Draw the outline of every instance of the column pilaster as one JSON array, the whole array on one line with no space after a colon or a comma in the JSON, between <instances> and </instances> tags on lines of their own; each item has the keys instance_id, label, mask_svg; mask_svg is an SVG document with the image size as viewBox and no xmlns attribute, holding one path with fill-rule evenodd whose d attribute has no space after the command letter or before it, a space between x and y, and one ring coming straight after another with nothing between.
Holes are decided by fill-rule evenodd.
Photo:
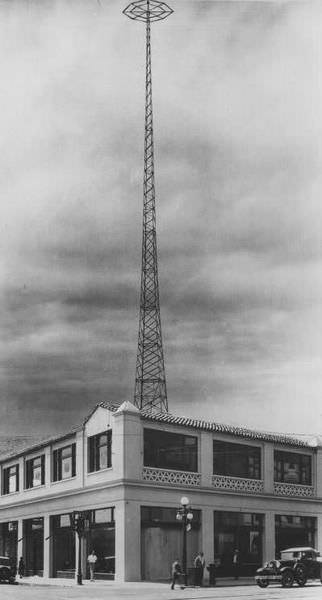
<instances>
[{"instance_id":1,"label":"column pilaster","mask_svg":"<svg viewBox=\"0 0 322 600\"><path fill-rule=\"evenodd\" d=\"M50 519L49 515L45 515L43 520L44 526L43 532L44 536L44 546L43 569L43 578L50 578L50 558L51 560L50 551L51 544L50 531Z\"/></svg>"},{"instance_id":2,"label":"column pilaster","mask_svg":"<svg viewBox=\"0 0 322 600\"><path fill-rule=\"evenodd\" d=\"M275 514L272 512L267 512L265 515L264 531L263 542L263 562L275 559L276 546L275 541Z\"/></svg>"},{"instance_id":3,"label":"column pilaster","mask_svg":"<svg viewBox=\"0 0 322 600\"><path fill-rule=\"evenodd\" d=\"M212 508L202 508L201 527L201 548L204 554L206 565L213 562L214 558L214 512ZM204 579L205 583L208 583L209 577L209 573L206 567L205 569L204 574Z\"/></svg>"},{"instance_id":4,"label":"column pilaster","mask_svg":"<svg viewBox=\"0 0 322 600\"><path fill-rule=\"evenodd\" d=\"M115 509L115 582L134 581L141 581L141 523L140 504L135 501L122 501L116 503Z\"/></svg>"}]
</instances>

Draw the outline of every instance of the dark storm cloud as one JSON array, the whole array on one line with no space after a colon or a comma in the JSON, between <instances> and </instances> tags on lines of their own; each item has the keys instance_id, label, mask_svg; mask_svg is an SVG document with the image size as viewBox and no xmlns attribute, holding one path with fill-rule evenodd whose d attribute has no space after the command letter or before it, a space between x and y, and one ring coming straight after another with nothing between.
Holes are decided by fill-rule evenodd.
<instances>
[{"instance_id":1,"label":"dark storm cloud","mask_svg":"<svg viewBox=\"0 0 322 600\"><path fill-rule=\"evenodd\" d=\"M175 12L168 20L153 27L152 37L158 239L161 306L170 410L260 427L262 406L269 404L278 418L264 428L314 429L320 412L322 327L321 230L321 144L318 132L322 127L320 26L322 9L318 3L173 2ZM82 3L61 1L45 3L13 3L11 10L0 5L0 52L6 57L2 78L6 84L1 117L3 219L2 338L3 375L1 411L8 430L28 435L36 422L47 432L80 422L78 417L98 401L130 399L133 391L140 278L144 93L144 27L125 19L116 0L100 5L87 0ZM303 402L309 403L314 420L302 416ZM292 402L293 421L290 425L287 403Z\"/></svg>"}]
</instances>

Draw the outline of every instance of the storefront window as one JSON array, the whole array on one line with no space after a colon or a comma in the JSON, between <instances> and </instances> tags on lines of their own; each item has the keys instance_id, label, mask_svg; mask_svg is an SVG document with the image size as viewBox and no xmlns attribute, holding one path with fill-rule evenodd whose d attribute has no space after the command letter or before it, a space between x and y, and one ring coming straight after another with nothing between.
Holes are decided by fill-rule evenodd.
<instances>
[{"instance_id":1,"label":"storefront window","mask_svg":"<svg viewBox=\"0 0 322 600\"><path fill-rule=\"evenodd\" d=\"M95 567L95 573L97 578L108 579L113 579L115 571L115 534L114 507L107 507L109 508L98 509L91 511L90 524L89 529L86 533L86 546L88 555L94 549L97 556L97 561Z\"/></svg>"},{"instance_id":2,"label":"storefront window","mask_svg":"<svg viewBox=\"0 0 322 600\"><path fill-rule=\"evenodd\" d=\"M68 446L54 450L53 455L53 481L58 481L70 478L75 476L76 472L76 445L75 443Z\"/></svg>"},{"instance_id":3,"label":"storefront window","mask_svg":"<svg viewBox=\"0 0 322 600\"><path fill-rule=\"evenodd\" d=\"M23 521L23 532L25 555L26 575L43 575L43 555L44 547L43 524L43 517L31 519Z\"/></svg>"},{"instance_id":4,"label":"storefront window","mask_svg":"<svg viewBox=\"0 0 322 600\"><path fill-rule=\"evenodd\" d=\"M62 577L71 576L74 574L75 564L75 534L71 527L70 518L70 514L63 514L51 517L51 534L53 542L53 573L55 577Z\"/></svg>"},{"instance_id":5,"label":"storefront window","mask_svg":"<svg viewBox=\"0 0 322 600\"><path fill-rule=\"evenodd\" d=\"M146 525L159 527L161 523L166 524L170 524L174 525L182 530L182 522L177 519L178 508L150 507L141 506L141 522ZM193 517L191 523L192 527L200 527L201 521L201 511L193 508L191 510Z\"/></svg>"},{"instance_id":6,"label":"storefront window","mask_svg":"<svg viewBox=\"0 0 322 600\"><path fill-rule=\"evenodd\" d=\"M144 429L144 466L185 471L197 472L198 468L198 446L197 437L152 429Z\"/></svg>"},{"instance_id":7,"label":"storefront window","mask_svg":"<svg viewBox=\"0 0 322 600\"><path fill-rule=\"evenodd\" d=\"M274 480L277 482L281 482L308 485L312 485L312 469L311 464L312 460L310 455L305 455L293 452L275 451L274 454Z\"/></svg>"},{"instance_id":8,"label":"storefront window","mask_svg":"<svg viewBox=\"0 0 322 600\"><path fill-rule=\"evenodd\" d=\"M25 484L26 488L32 488L37 487L45 483L45 459L44 455L26 461L25 466Z\"/></svg>"},{"instance_id":9,"label":"storefront window","mask_svg":"<svg viewBox=\"0 0 322 600\"><path fill-rule=\"evenodd\" d=\"M3 556L9 557L12 565L14 567L16 566L17 556L17 541L18 537L17 535L18 525L17 521L11 521L9 522L5 522L0 524L0 555Z\"/></svg>"},{"instance_id":10,"label":"storefront window","mask_svg":"<svg viewBox=\"0 0 322 600\"><path fill-rule=\"evenodd\" d=\"M89 472L92 472L111 467L112 466L111 459L112 431L108 429L108 431L88 438L89 445L88 468Z\"/></svg>"},{"instance_id":11,"label":"storefront window","mask_svg":"<svg viewBox=\"0 0 322 600\"><path fill-rule=\"evenodd\" d=\"M317 526L315 517L311 517L288 515L275 515L276 552L278 557L281 550L293 547L298 547L302 546L315 547L316 528Z\"/></svg>"},{"instance_id":12,"label":"storefront window","mask_svg":"<svg viewBox=\"0 0 322 600\"><path fill-rule=\"evenodd\" d=\"M250 513L216 511L214 514L214 556L217 563L218 560L218 576L231 576L233 572L233 558L236 548L239 553L240 575L251 575L262 562L263 529L264 517L262 514Z\"/></svg>"},{"instance_id":13,"label":"storefront window","mask_svg":"<svg viewBox=\"0 0 322 600\"><path fill-rule=\"evenodd\" d=\"M235 477L257 479L261 479L261 448L253 446L235 443L225 442L214 440L213 443L213 474Z\"/></svg>"},{"instance_id":14,"label":"storefront window","mask_svg":"<svg viewBox=\"0 0 322 600\"><path fill-rule=\"evenodd\" d=\"M15 492L19 491L19 465L17 464L3 469L3 483L2 492L4 495Z\"/></svg>"}]
</instances>

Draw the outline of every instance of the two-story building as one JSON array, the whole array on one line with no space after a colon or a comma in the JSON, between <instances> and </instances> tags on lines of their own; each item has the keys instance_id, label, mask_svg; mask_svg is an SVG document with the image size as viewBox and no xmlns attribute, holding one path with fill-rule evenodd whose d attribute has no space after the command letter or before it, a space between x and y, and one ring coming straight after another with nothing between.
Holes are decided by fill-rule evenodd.
<instances>
[{"instance_id":1,"label":"two-story building","mask_svg":"<svg viewBox=\"0 0 322 600\"><path fill-rule=\"evenodd\" d=\"M79 538L72 529L69 515L75 510L88 511L89 518L81 544L83 573L86 574L86 557L93 548L97 556L96 576L124 581L169 579L171 561L182 552L182 522L176 517L181 497L187 496L194 516L187 536L189 565L198 550L203 550L207 561L220 560L218 575L231 573L233 551L237 548L240 553L241 573L251 574L262 561L274 557L283 548L296 545L310 545L322 550L322 448L318 445L281 435L275 435L162 413L156 415L140 411L127 401L118 408L102 404L97 406L81 427L14 454L1 457L0 532L0 555L10 555L14 561L23 555L27 575L36 574L48 577L74 577Z\"/></svg>"}]
</instances>

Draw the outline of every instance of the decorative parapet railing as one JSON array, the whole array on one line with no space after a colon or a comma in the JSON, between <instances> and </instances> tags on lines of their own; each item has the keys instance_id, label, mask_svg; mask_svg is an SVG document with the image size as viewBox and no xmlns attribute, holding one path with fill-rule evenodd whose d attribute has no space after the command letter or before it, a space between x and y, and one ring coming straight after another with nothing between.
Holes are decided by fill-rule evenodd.
<instances>
[{"instance_id":1,"label":"decorative parapet railing","mask_svg":"<svg viewBox=\"0 0 322 600\"><path fill-rule=\"evenodd\" d=\"M263 480L243 478L232 477L219 475L212 475L212 485L216 488L224 490L239 492L254 493L262 493L264 488L264 484Z\"/></svg>"},{"instance_id":2,"label":"decorative parapet railing","mask_svg":"<svg viewBox=\"0 0 322 600\"><path fill-rule=\"evenodd\" d=\"M200 473L181 471L163 469L147 467L143 467L143 473L142 471L143 480L155 483L164 483L178 485L176 484L196 487L201 485L201 475Z\"/></svg>"},{"instance_id":3,"label":"decorative parapet railing","mask_svg":"<svg viewBox=\"0 0 322 600\"><path fill-rule=\"evenodd\" d=\"M277 495L287 497L302 497L306 498L315 496L315 492L314 487L306 485L278 482L274 482L274 493Z\"/></svg>"}]
</instances>

